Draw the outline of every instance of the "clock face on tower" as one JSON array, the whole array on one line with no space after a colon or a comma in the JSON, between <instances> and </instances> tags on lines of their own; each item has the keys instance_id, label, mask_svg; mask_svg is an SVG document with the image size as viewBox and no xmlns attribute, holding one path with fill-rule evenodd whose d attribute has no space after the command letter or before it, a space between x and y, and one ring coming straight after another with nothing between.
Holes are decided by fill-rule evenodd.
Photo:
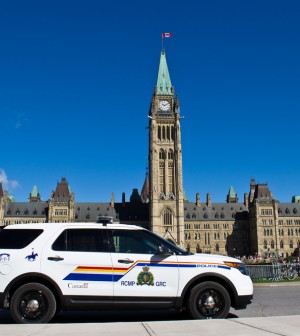
<instances>
[{"instance_id":1,"label":"clock face on tower","mask_svg":"<svg viewBox=\"0 0 300 336\"><path fill-rule=\"evenodd\" d=\"M170 111L171 106L169 101L165 100L161 100L163 101L160 101L159 106L160 110L163 111Z\"/></svg>"}]
</instances>

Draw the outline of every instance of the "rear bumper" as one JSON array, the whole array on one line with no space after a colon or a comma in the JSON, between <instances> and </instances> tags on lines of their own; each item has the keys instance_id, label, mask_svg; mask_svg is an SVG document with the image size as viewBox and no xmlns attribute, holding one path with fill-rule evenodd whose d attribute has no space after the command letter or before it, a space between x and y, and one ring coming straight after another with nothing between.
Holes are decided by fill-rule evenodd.
<instances>
[{"instance_id":1,"label":"rear bumper","mask_svg":"<svg viewBox=\"0 0 300 336\"><path fill-rule=\"evenodd\" d=\"M235 308L237 310L241 309L245 309L247 305L252 303L253 299L253 293L252 295L238 296L236 302L235 306L232 308Z\"/></svg>"}]
</instances>

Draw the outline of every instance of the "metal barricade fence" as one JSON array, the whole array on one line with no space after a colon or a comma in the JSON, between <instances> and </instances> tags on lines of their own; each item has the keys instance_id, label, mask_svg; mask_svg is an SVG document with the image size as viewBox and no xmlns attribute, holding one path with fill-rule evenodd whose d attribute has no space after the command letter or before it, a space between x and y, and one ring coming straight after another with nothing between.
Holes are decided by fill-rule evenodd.
<instances>
[{"instance_id":1,"label":"metal barricade fence","mask_svg":"<svg viewBox=\"0 0 300 336\"><path fill-rule=\"evenodd\" d=\"M298 278L300 275L300 264L298 263L271 263L273 264L255 265L246 265L249 275L252 279L263 279L278 280L282 278L283 270L289 267L290 267L296 271Z\"/></svg>"}]
</instances>

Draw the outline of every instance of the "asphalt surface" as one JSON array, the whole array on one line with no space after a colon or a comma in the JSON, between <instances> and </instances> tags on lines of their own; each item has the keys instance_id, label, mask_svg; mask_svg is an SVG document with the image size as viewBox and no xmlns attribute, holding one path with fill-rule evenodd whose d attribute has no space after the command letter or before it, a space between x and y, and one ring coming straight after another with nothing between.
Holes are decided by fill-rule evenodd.
<instances>
[{"instance_id":1,"label":"asphalt surface","mask_svg":"<svg viewBox=\"0 0 300 336\"><path fill-rule=\"evenodd\" d=\"M19 336L78 336L109 335L159 336L196 335L215 336L219 335L256 336L295 336L300 336L300 304L299 285L290 283L285 285L277 283L265 286L255 286L254 293L254 302L245 310L237 311L231 310L227 319L217 320L187 320L185 315L174 312L155 313L151 315L140 312L107 313L99 315L94 312L90 314L69 313L59 314L50 324L28 325L19 325L13 324L8 312L1 312L0 321L0 335ZM281 311L287 316L278 316ZM256 317L243 317L243 315L254 316Z\"/></svg>"}]
</instances>

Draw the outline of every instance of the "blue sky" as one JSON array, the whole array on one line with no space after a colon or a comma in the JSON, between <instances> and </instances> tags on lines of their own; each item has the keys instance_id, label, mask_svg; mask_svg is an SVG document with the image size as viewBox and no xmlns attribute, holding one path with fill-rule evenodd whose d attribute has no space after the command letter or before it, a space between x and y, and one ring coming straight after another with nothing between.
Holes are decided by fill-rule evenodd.
<instances>
[{"instance_id":1,"label":"blue sky","mask_svg":"<svg viewBox=\"0 0 300 336\"><path fill-rule=\"evenodd\" d=\"M119 202L124 191L128 200L133 188L141 190L146 174L148 144L148 111L157 78L162 32L173 32L173 37L164 41L171 80L179 97L182 115L183 177L184 187L189 200L193 202L198 191L203 201L209 191L213 202L224 202L231 184L242 202L244 192L249 192L250 179L255 178L258 183L268 183L275 198L282 202L290 202L293 195L300 195L299 115L300 111L300 1L228 0L145 1L121 0L108 1L76 0L27 1L0 0L0 131L1 137L0 180L17 201L26 201L35 184L46 201L60 179L66 177L77 201L105 202L110 200L112 191Z\"/></svg>"}]
</instances>

